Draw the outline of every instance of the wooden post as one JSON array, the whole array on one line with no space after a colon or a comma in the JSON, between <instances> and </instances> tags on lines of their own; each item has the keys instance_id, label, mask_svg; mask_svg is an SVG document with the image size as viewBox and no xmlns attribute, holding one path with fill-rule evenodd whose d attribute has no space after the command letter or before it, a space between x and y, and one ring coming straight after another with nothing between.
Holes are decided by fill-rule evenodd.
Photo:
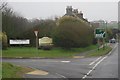
<instances>
[{"instance_id":1,"label":"wooden post","mask_svg":"<svg viewBox=\"0 0 120 80\"><path fill-rule=\"evenodd\" d=\"M100 41L98 37L97 41L98 47L98 51L99 49Z\"/></svg>"}]
</instances>

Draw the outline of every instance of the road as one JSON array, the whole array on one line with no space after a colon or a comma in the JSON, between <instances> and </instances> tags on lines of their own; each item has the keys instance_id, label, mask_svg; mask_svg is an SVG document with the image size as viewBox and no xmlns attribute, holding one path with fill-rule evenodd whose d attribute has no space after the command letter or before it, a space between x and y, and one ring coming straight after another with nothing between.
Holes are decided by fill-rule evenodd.
<instances>
[{"instance_id":1,"label":"road","mask_svg":"<svg viewBox=\"0 0 120 80\"><path fill-rule=\"evenodd\" d=\"M115 47L114 48L108 55L104 56L88 58L71 59L3 59L3 62L8 62L18 65L28 67L34 68L34 69L47 71L50 74L45 75L41 75L27 74L24 75L25 78L56 78L54 79L60 78L64 79L73 78L78 78L82 80L88 78L94 79L95 78L112 78L114 80L115 80L114 78L118 78L118 45L116 44L111 46ZM107 79L110 80L111 80L111 79ZM100 79L102 80L104 79Z\"/></svg>"}]
</instances>

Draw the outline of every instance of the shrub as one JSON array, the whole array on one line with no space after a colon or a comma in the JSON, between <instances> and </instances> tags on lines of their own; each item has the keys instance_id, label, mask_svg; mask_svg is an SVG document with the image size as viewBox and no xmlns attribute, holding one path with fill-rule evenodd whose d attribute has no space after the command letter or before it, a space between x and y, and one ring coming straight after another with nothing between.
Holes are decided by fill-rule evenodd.
<instances>
[{"instance_id":1,"label":"shrub","mask_svg":"<svg viewBox=\"0 0 120 80\"><path fill-rule=\"evenodd\" d=\"M67 16L63 16L65 17L60 18L58 22L57 23L58 25L53 34L53 41L55 45L65 48L80 47L85 47L91 44L93 39L93 34L92 30L88 24L81 20L73 17Z\"/></svg>"},{"instance_id":2,"label":"shrub","mask_svg":"<svg viewBox=\"0 0 120 80\"><path fill-rule=\"evenodd\" d=\"M1 32L0 34L1 38L0 36L0 41L2 41L2 49L7 49L8 44L7 41L7 36L5 32Z\"/></svg>"}]
</instances>

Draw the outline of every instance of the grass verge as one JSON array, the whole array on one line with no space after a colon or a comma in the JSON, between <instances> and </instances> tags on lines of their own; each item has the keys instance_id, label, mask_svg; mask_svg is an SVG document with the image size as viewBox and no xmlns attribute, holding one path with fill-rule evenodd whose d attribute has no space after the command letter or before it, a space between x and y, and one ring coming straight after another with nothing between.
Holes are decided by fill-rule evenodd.
<instances>
[{"instance_id":1,"label":"grass verge","mask_svg":"<svg viewBox=\"0 0 120 80\"><path fill-rule=\"evenodd\" d=\"M112 48L108 46L104 49L102 48L99 50L95 50L94 52L87 54L87 57L91 57L102 56L108 54L112 49Z\"/></svg>"},{"instance_id":2,"label":"grass verge","mask_svg":"<svg viewBox=\"0 0 120 80\"><path fill-rule=\"evenodd\" d=\"M22 78L22 76L26 73L30 71L34 71L33 70L29 68L25 68L13 65L9 63L2 63L2 78Z\"/></svg>"},{"instance_id":3,"label":"grass verge","mask_svg":"<svg viewBox=\"0 0 120 80\"><path fill-rule=\"evenodd\" d=\"M29 57L27 58L32 57L36 57L51 58L61 58L68 57L72 57L77 54L81 54L79 53L87 51L94 49L96 49L96 45L93 45L89 46L85 48L72 48L71 50L67 50L59 48L54 48L51 50L36 50L36 48L30 47L13 47L6 49L8 50L3 50L2 53L2 57L13 57L11 58L18 57L25 57L25 58Z\"/></svg>"}]
</instances>

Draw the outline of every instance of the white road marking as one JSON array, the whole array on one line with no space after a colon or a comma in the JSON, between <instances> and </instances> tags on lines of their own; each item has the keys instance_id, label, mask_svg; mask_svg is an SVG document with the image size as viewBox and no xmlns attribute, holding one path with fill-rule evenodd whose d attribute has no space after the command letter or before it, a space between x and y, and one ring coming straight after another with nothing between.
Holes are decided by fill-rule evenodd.
<instances>
[{"instance_id":1,"label":"white road marking","mask_svg":"<svg viewBox=\"0 0 120 80\"><path fill-rule=\"evenodd\" d=\"M87 74L82 77L82 79L84 79L96 68L104 59L108 57L108 55L107 55L101 59L99 61L100 56L98 59L88 65L94 64L93 63L98 60L99 60L96 64L95 65ZM115 46L112 50L112 51L109 52L110 55L112 52L117 46L116 44Z\"/></svg>"},{"instance_id":2,"label":"white road marking","mask_svg":"<svg viewBox=\"0 0 120 80\"><path fill-rule=\"evenodd\" d=\"M60 74L56 73L58 75L63 78L67 78L66 77Z\"/></svg>"},{"instance_id":3,"label":"white road marking","mask_svg":"<svg viewBox=\"0 0 120 80\"><path fill-rule=\"evenodd\" d=\"M72 61L52 61L48 60L42 61L41 59L41 62L59 62L68 63ZM34 61L40 61L38 60L31 60Z\"/></svg>"},{"instance_id":4,"label":"white road marking","mask_svg":"<svg viewBox=\"0 0 120 80\"><path fill-rule=\"evenodd\" d=\"M109 55L111 54L111 52L110 50L109 54L106 55Z\"/></svg>"},{"instance_id":5,"label":"white road marking","mask_svg":"<svg viewBox=\"0 0 120 80\"><path fill-rule=\"evenodd\" d=\"M117 46L117 44L116 44L113 49L109 52L110 53L106 55L110 55L112 52Z\"/></svg>"},{"instance_id":6,"label":"white road marking","mask_svg":"<svg viewBox=\"0 0 120 80\"><path fill-rule=\"evenodd\" d=\"M106 58L108 57L106 56L104 57L97 63L95 65L92 69L93 71L102 61Z\"/></svg>"},{"instance_id":7,"label":"white road marking","mask_svg":"<svg viewBox=\"0 0 120 80\"><path fill-rule=\"evenodd\" d=\"M84 79L88 76L86 75L84 75L84 77L81 78Z\"/></svg>"},{"instance_id":8,"label":"white road marking","mask_svg":"<svg viewBox=\"0 0 120 80\"><path fill-rule=\"evenodd\" d=\"M92 65L100 59L103 58L101 56L95 60L88 65Z\"/></svg>"},{"instance_id":9,"label":"white road marking","mask_svg":"<svg viewBox=\"0 0 120 80\"><path fill-rule=\"evenodd\" d=\"M91 70L86 74L88 75L93 71Z\"/></svg>"},{"instance_id":10,"label":"white road marking","mask_svg":"<svg viewBox=\"0 0 120 80\"><path fill-rule=\"evenodd\" d=\"M92 69L88 71L88 73L81 78L84 79L96 68L104 59L108 57L109 56L106 56L104 57L98 61Z\"/></svg>"},{"instance_id":11,"label":"white road marking","mask_svg":"<svg viewBox=\"0 0 120 80\"><path fill-rule=\"evenodd\" d=\"M68 63L71 61L62 61L60 62Z\"/></svg>"}]
</instances>

